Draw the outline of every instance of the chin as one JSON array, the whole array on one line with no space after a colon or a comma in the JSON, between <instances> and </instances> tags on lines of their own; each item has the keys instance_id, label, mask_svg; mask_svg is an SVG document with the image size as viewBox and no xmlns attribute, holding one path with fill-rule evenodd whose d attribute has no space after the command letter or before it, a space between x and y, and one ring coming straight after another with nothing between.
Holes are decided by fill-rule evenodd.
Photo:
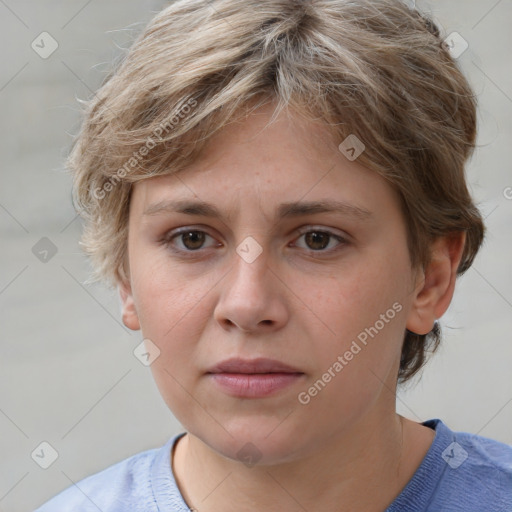
<instances>
[{"instance_id":1,"label":"chin","mask_svg":"<svg viewBox=\"0 0 512 512\"><path fill-rule=\"evenodd\" d=\"M291 462L305 455L309 451L306 445L308 438L302 426L292 424L291 418L277 421L276 418L243 418L239 418L223 423L229 434L221 427L214 429L206 428L202 425L187 430L218 454L228 459L241 462L250 467L255 466L269 466ZM310 450L314 451L312 446Z\"/></svg>"}]
</instances>

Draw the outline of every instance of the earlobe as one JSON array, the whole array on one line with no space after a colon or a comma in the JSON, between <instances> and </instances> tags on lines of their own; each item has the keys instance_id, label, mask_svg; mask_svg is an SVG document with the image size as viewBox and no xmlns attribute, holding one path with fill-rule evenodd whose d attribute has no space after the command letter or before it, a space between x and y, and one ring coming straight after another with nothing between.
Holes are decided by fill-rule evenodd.
<instances>
[{"instance_id":1,"label":"earlobe","mask_svg":"<svg viewBox=\"0 0 512 512\"><path fill-rule=\"evenodd\" d=\"M122 320L125 326L132 330L140 330L140 324L134 301L130 283L125 281L119 283L119 291L121 300L122 310Z\"/></svg>"},{"instance_id":2,"label":"earlobe","mask_svg":"<svg viewBox=\"0 0 512 512\"><path fill-rule=\"evenodd\" d=\"M432 330L435 321L441 317L447 310L453 296L457 274L457 269L461 260L465 241L465 232L438 238L432 245L432 257L424 272L424 276L414 293L415 297L407 319L406 329L418 334L427 334Z\"/></svg>"}]
</instances>

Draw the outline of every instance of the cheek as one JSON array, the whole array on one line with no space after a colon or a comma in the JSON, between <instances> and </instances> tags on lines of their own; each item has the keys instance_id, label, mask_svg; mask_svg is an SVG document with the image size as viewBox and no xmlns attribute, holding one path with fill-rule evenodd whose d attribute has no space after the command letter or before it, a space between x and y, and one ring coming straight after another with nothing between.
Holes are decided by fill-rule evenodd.
<instances>
[{"instance_id":1,"label":"cheek","mask_svg":"<svg viewBox=\"0 0 512 512\"><path fill-rule=\"evenodd\" d=\"M151 340L160 349L160 354L151 366L152 373L162 396L170 408L177 411L191 409L191 397L187 391L194 389L196 376L193 370L193 362L201 359L199 352L203 348L199 342L212 313L211 294L220 277L207 272L193 277L174 266L170 260L158 254L152 259L147 253L142 260L133 259L132 286L143 337Z\"/></svg>"},{"instance_id":2,"label":"cheek","mask_svg":"<svg viewBox=\"0 0 512 512\"><path fill-rule=\"evenodd\" d=\"M375 261L368 263L363 262L337 274L321 280L321 287L318 280L303 281L300 293L306 303L324 322L330 328L331 334L334 338L354 337L366 328L372 326L396 303L400 303L402 308L395 307L385 319L402 319L396 310L403 308L407 292L406 282L403 278L404 274L399 272L400 264L396 264L397 270L387 260ZM397 322L386 322L387 326Z\"/></svg>"},{"instance_id":3,"label":"cheek","mask_svg":"<svg viewBox=\"0 0 512 512\"><path fill-rule=\"evenodd\" d=\"M215 279L207 274L197 277L192 277L165 255L165 252L159 249L154 251L148 251L139 258L133 257L133 289L137 311L144 335L149 337L153 336L162 341L173 338L175 332L179 330L180 324L186 323L189 328L195 326L196 322L191 322L190 318L196 317L201 311L200 303L215 284Z\"/></svg>"},{"instance_id":4,"label":"cheek","mask_svg":"<svg viewBox=\"0 0 512 512\"><path fill-rule=\"evenodd\" d=\"M349 272L340 272L323 280L322 288L317 285L314 293L307 293L313 282L305 283L300 293L311 304L311 308L326 327L317 332L316 336L312 333L316 342L310 345L312 361L317 361L316 370L319 376L333 366L340 355L344 360L344 378L354 382L361 378L364 383L372 372L379 376L384 376L395 363L399 357L405 324L405 298L407 283L402 274L398 273L403 263L399 255L387 258L381 255L377 258L352 266Z\"/></svg>"},{"instance_id":5,"label":"cheek","mask_svg":"<svg viewBox=\"0 0 512 512\"><path fill-rule=\"evenodd\" d=\"M183 426L189 430L197 423L204 423L207 419L203 409L191 399L195 390L197 376L192 363L198 359L199 340L204 327L201 315L203 301L199 301L204 293L196 293L194 286L190 285L186 288L174 284L163 283L155 273L139 290L138 302L140 323L144 337L150 339L158 346L160 353L150 367L156 384L164 401Z\"/></svg>"},{"instance_id":6,"label":"cheek","mask_svg":"<svg viewBox=\"0 0 512 512\"><path fill-rule=\"evenodd\" d=\"M163 376L167 372L173 376L179 377L179 370L184 368L183 361L192 361L195 345L194 340L200 336L201 327L200 315L202 310L200 306L201 300L205 293L205 285L200 286L194 279L187 282L173 269L157 262L152 263L148 258L145 265L133 266L137 269L133 274L133 285L134 298L143 336L150 339L160 349L160 355L152 366L154 372L157 368ZM168 374L169 384L172 385L172 379Z\"/></svg>"},{"instance_id":7,"label":"cheek","mask_svg":"<svg viewBox=\"0 0 512 512\"><path fill-rule=\"evenodd\" d=\"M317 337L318 343L309 343L310 360L315 362L315 370L297 398L299 410L322 425L330 425L335 430L339 424L349 424L366 411L381 397L387 394L387 388L394 389L393 374L399 360L403 333L405 327L404 308L400 301L404 289L399 279L390 279L384 264L365 268L342 277L330 278L323 291L312 295L314 304L322 319L335 334ZM388 400L395 400L391 392Z\"/></svg>"}]
</instances>

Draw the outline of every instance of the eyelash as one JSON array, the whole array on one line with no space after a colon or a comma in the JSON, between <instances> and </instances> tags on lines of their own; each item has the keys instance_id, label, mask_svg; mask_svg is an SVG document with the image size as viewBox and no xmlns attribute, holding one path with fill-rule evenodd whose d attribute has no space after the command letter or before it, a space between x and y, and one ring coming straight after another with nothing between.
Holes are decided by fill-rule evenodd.
<instances>
[{"instance_id":1,"label":"eyelash","mask_svg":"<svg viewBox=\"0 0 512 512\"><path fill-rule=\"evenodd\" d=\"M197 250L179 249L173 245L173 241L181 235L188 233L203 233L212 238L208 233L203 230L191 228L181 228L173 232L166 234L162 241L163 245L170 250L175 253L186 255L186 257L194 257L194 254L198 253L199 254L203 248L195 249ZM349 243L347 239L326 229L314 228L303 229L305 228L299 228L298 231L301 237L309 233L321 233L337 240L340 244L333 249L322 249L316 250L312 249L306 250L310 254L329 254L338 250Z\"/></svg>"}]
</instances>

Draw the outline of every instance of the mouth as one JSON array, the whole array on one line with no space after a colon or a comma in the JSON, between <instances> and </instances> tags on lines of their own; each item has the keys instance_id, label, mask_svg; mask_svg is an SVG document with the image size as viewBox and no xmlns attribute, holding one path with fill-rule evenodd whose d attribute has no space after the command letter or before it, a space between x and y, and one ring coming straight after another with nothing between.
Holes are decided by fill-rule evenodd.
<instances>
[{"instance_id":1,"label":"mouth","mask_svg":"<svg viewBox=\"0 0 512 512\"><path fill-rule=\"evenodd\" d=\"M207 376L224 392L231 396L242 398L261 398L276 394L300 380L305 374L298 369L276 360L262 358L249 360L237 358L233 358L224 361L214 366L207 372Z\"/></svg>"}]
</instances>

